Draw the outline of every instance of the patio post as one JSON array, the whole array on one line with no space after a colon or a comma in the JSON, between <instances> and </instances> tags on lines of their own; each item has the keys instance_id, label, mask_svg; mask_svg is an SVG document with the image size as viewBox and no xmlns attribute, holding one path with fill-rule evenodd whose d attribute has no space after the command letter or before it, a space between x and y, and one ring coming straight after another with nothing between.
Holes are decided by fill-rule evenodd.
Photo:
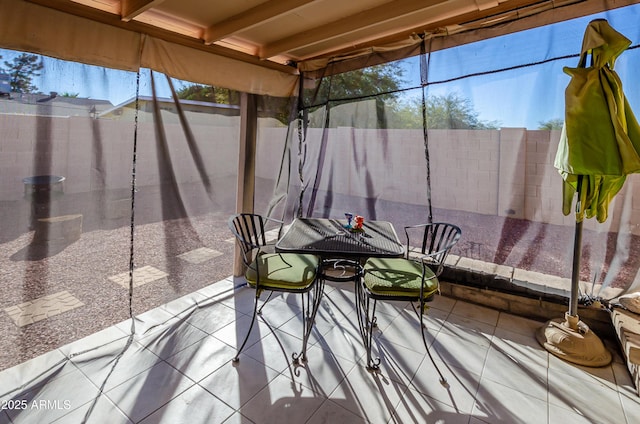
<instances>
[{"instance_id":1,"label":"patio post","mask_svg":"<svg viewBox=\"0 0 640 424\"><path fill-rule=\"evenodd\" d=\"M256 95L242 92L240 98L240 127L239 152L236 203L236 213L252 213L254 209L256 149L257 129L257 100ZM244 275L245 270L239 247L236 242L234 253L234 268L233 275L236 277Z\"/></svg>"}]
</instances>

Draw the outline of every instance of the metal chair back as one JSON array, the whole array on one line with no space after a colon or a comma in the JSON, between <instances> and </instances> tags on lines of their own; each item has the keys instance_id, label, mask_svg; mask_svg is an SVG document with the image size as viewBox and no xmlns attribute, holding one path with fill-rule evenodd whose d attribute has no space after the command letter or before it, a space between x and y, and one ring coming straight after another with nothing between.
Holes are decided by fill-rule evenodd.
<instances>
[{"instance_id":1,"label":"metal chair back","mask_svg":"<svg viewBox=\"0 0 640 424\"><path fill-rule=\"evenodd\" d=\"M230 217L228 223L230 230L237 240L241 249L242 259L246 267L250 265L252 261L254 251L259 251L268 245L265 233L265 229L268 222L282 223L279 221L264 217L260 215L248 213L240 213Z\"/></svg>"},{"instance_id":2,"label":"metal chair back","mask_svg":"<svg viewBox=\"0 0 640 424\"><path fill-rule=\"evenodd\" d=\"M410 253L416 253L412 248L412 240L420 239L419 258L432 268L437 277L441 274L447 257L453 247L458 241L461 235L461 229L457 226L453 224L440 222L405 227L405 232L407 243L407 259L410 259Z\"/></svg>"}]
</instances>

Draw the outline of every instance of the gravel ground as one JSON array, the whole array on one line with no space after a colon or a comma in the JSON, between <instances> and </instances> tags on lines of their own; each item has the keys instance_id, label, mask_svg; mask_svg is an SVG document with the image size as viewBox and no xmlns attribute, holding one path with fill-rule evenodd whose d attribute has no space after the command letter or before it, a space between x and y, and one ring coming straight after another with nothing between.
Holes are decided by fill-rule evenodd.
<instances>
[{"instance_id":1,"label":"gravel ground","mask_svg":"<svg viewBox=\"0 0 640 424\"><path fill-rule=\"evenodd\" d=\"M32 244L33 231L25 232L10 240L4 239L0 244L0 285L3 295L0 299L0 371L129 318L129 290L111 281L107 277L129 271L130 228L126 225L108 229L85 229L80 240L68 245L42 247ZM210 213L187 219L169 219L137 225L135 233L135 267L152 266L167 273L169 277L134 288L132 305L134 316L232 275L233 245L228 240L232 237L227 227L228 213ZM560 227L519 220L451 211L434 210L434 219L456 223L462 227L464 237L452 253L486 261L566 277L570 277L573 236L573 228ZM46 295L66 290L83 303L81 307L23 327L17 326L3 309ZM591 263L603 256L609 264L616 244L616 236L585 231L583 244L585 249L582 271L583 280L597 272L602 280L608 272L617 275L613 285L629 285L638 269L638 257L630 258L617 274L606 268L590 269ZM375 218L393 221L401 235L400 226L414 222L420 211L404 206L388 208L389 213ZM207 247L223 254L200 264L190 264L176 256L200 247ZM633 237L631 251L640 248L638 238Z\"/></svg>"},{"instance_id":2,"label":"gravel ground","mask_svg":"<svg viewBox=\"0 0 640 424\"><path fill-rule=\"evenodd\" d=\"M67 246L58 246L45 252L30 243L34 232L26 233L14 240L0 245L0 268L4 271L0 277L0 287L4 294L0 300L0 310L65 289L83 303L83 306L23 327L17 327L7 313L0 313L0 371L129 318L129 291L107 278L129 270L130 227L123 227L112 230L98 230L83 233L81 239ZM227 241L231 236L227 226L227 216L208 215L188 220L174 220L142 225L136 228L135 239L136 268L149 265L170 274L166 278L134 288L133 311L135 315L207 286L232 274L233 244ZM203 246L219 251L222 255L200 264L191 264L175 256Z\"/></svg>"}]
</instances>

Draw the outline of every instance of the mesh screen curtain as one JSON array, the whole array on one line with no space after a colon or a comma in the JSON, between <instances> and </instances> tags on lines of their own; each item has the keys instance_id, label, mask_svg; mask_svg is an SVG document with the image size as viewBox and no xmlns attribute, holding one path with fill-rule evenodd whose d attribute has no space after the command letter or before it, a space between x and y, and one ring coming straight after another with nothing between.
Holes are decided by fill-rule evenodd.
<instances>
[{"instance_id":1,"label":"mesh screen curtain","mask_svg":"<svg viewBox=\"0 0 640 424\"><path fill-rule=\"evenodd\" d=\"M235 210L240 116L238 94L226 89L206 87L209 98L175 100L194 83L172 80L163 74L144 69L137 74L37 56L42 68L33 72L31 82L35 92L46 90L49 94L21 93L14 91L0 98L0 229L0 286L4 294L0 302L0 371L38 356L115 325L126 335L135 330L142 339L148 332L143 313L178 300L175 312L180 312L179 299L232 276L233 244L226 220ZM283 142L288 114L288 99L259 97L258 138ZM280 155L272 147L260 145L261 168L271 169L279 167ZM261 178L255 207L264 211L272 193L273 179ZM144 338L164 356L181 348L158 335ZM3 61L12 64L25 52L2 50ZM193 326L177 323L175 336L193 331ZM143 316L134 329L130 316Z\"/></svg>"},{"instance_id":2,"label":"mesh screen curtain","mask_svg":"<svg viewBox=\"0 0 640 424\"><path fill-rule=\"evenodd\" d=\"M180 309L180 299L232 275L233 243L225 221L235 210L240 116L237 101L174 100L190 82L173 80L144 68L138 74L39 57L43 67L34 73L35 94L13 92L0 98L0 283L0 371L116 325L125 335L131 332L130 316L143 315L157 306ZM553 164L560 129L539 129L540 123L563 119L563 95L568 79L561 67L575 66L587 18L431 53L429 38L405 59L384 65L384 54L370 56L371 67L334 76L329 67L322 78L306 78L297 99L259 97L255 210L289 221L298 216L343 218L346 211L362 215L368 220L389 220L400 232L401 226L432 221L449 221L462 227L463 238L453 253L461 263L503 265L513 273L539 273L569 283L574 217L561 215L561 180ZM637 250L640 231L637 176L631 176L611 207L607 223L585 222L582 280L595 282L594 294L608 295L601 286L621 292L639 287ZM638 19L619 20L620 14L638 16L637 6L603 14L615 28L634 42L615 64L634 111L640 110L640 88L634 78L640 64ZM146 340L165 357L175 348L159 335ZM11 63L24 52L2 50L3 62ZM193 330L176 321L178 332Z\"/></svg>"},{"instance_id":3,"label":"mesh screen curtain","mask_svg":"<svg viewBox=\"0 0 640 424\"><path fill-rule=\"evenodd\" d=\"M562 179L553 165L564 117L564 92L570 78L563 71L563 66L576 67L585 26L595 17L604 18L634 43L615 64L633 108L640 112L640 88L633 76L640 62L639 29L622 15L638 15L638 7L632 7L440 51L431 51L428 37L405 59L385 64L384 53L369 55L370 68L335 75L330 64L319 78L305 78L297 120L290 126L283 167L289 177L279 180L272 212L288 221L298 216L343 218L346 211L366 218L391 221L400 234L403 226L435 221L450 222L462 227L463 237L452 253L462 268L493 269L512 281L543 281L547 293L566 293L570 285L575 215L562 215ZM581 279L586 283L582 295L586 303L595 297L610 298L639 286L639 257L629 253L640 247L639 214L633 199L640 197L638 175L632 175L613 203L607 223L585 222Z\"/></svg>"}]
</instances>

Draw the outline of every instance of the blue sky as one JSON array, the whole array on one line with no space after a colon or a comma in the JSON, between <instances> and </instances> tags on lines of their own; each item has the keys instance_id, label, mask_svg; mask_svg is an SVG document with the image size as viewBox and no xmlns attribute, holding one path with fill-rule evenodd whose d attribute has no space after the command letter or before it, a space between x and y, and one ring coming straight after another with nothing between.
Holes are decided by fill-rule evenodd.
<instances>
[{"instance_id":1,"label":"blue sky","mask_svg":"<svg viewBox=\"0 0 640 424\"><path fill-rule=\"evenodd\" d=\"M577 67L578 58L552 60L556 58L579 54L585 29L591 19L606 18L611 26L631 40L632 47L640 44L640 4L629 7L495 38L433 53L430 62L428 95L444 95L454 92L465 98L469 98L482 121L498 121L502 127L526 127L530 129L538 128L539 123L553 119L564 119L564 91L571 78L563 72L563 67ZM640 66L640 49L629 49L622 54L614 66L623 83L624 91L636 115L640 115L640 84L637 77ZM405 64L410 79L418 79L417 58ZM488 71L499 71L488 75L466 78L440 85L439 81ZM546 62L545 64L505 71L500 70L525 64Z\"/></svg>"},{"instance_id":2,"label":"blue sky","mask_svg":"<svg viewBox=\"0 0 640 424\"><path fill-rule=\"evenodd\" d=\"M453 92L471 100L479 119L486 121L496 121L503 127L518 127L537 128L540 122L564 117L564 90L570 79L562 70L563 66L576 67L578 59L552 60L545 64L462 79L445 84L433 83L439 81L471 74L498 70L529 63L543 62L558 57L579 54L585 27L593 18L606 18L614 28L632 41L632 46L640 45L640 4L629 7L491 39L433 53L430 62L428 95L444 95ZM76 93L81 97L110 100L114 104L118 104L135 96L136 78L134 73L107 69L46 58L44 60L47 71L34 81L41 92ZM640 49L630 49L623 53L617 63L615 69L622 79L625 93L633 109L640 112L640 85L636 76L640 65ZM417 81L418 57L404 60L409 79ZM145 96L152 94L147 70L141 81L140 93ZM161 96L169 97L170 93L161 77L158 82ZM0 49L4 61L9 61L18 53Z\"/></svg>"}]
</instances>

